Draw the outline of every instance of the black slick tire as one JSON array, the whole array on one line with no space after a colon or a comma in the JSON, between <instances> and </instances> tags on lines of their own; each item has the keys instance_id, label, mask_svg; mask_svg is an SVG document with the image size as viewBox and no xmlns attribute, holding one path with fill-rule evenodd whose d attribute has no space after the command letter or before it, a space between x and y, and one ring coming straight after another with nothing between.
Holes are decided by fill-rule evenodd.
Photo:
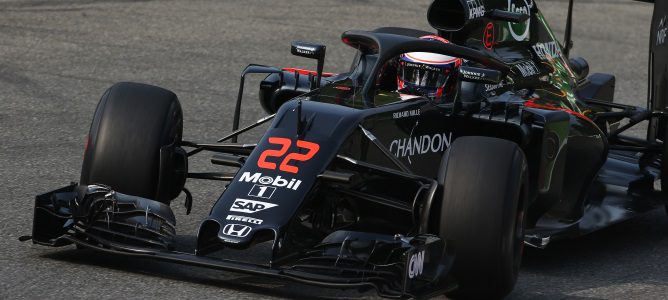
<instances>
[{"instance_id":1,"label":"black slick tire","mask_svg":"<svg viewBox=\"0 0 668 300\"><path fill-rule=\"evenodd\" d=\"M660 181L661 183L661 194L664 200L665 205L666 213L668 213L668 120L666 120L665 124L663 142L663 147L661 159Z\"/></svg>"},{"instance_id":2,"label":"black slick tire","mask_svg":"<svg viewBox=\"0 0 668 300\"><path fill-rule=\"evenodd\" d=\"M518 277L524 243L524 225L526 217L527 197L527 165L525 156L521 149L513 142L496 138L472 136L459 138L455 140L444 156L439 174L439 182L443 184L439 236L454 244L455 260L452 273L458 282L459 288L447 296L459 299L496 299L505 297L513 288Z\"/></svg>"},{"instance_id":3,"label":"black slick tire","mask_svg":"<svg viewBox=\"0 0 668 300\"><path fill-rule=\"evenodd\" d=\"M181 140L183 128L182 111L177 96L171 91L158 87L139 83L121 82L110 87L103 95L97 107L90 129L84 157L80 181L81 185L92 184L104 184L121 193L155 200L168 204L170 200L177 196L185 180L185 155L179 164L179 175L184 178L170 182L166 179L174 176L174 163L164 163L167 158L171 159L177 147ZM169 184L177 187L167 192L161 185Z\"/></svg>"}]
</instances>

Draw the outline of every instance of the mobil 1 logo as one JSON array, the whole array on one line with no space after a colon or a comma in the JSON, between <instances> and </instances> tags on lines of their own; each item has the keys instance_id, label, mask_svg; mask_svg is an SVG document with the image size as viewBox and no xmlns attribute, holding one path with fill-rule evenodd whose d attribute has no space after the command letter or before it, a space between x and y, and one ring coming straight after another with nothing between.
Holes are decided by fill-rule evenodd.
<instances>
[{"instance_id":1,"label":"mobil 1 logo","mask_svg":"<svg viewBox=\"0 0 668 300\"><path fill-rule=\"evenodd\" d=\"M250 191L248 195L251 196L260 198L271 199L271 198L276 190L276 188L274 187L262 185L254 184Z\"/></svg>"},{"instance_id":2,"label":"mobil 1 logo","mask_svg":"<svg viewBox=\"0 0 668 300\"><path fill-rule=\"evenodd\" d=\"M240 182L255 183L253 184L259 183L266 186L278 187L290 189L297 191L299 187L303 181L296 179L289 179L281 177L280 175L275 177L264 175L261 173L256 173L244 172L240 177L238 181Z\"/></svg>"}]
</instances>

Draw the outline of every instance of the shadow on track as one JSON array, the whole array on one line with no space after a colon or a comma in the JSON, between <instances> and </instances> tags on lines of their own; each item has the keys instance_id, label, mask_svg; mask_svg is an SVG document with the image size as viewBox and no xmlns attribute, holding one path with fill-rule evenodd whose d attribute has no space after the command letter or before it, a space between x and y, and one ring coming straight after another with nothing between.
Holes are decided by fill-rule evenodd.
<instances>
[{"instance_id":1,"label":"shadow on track","mask_svg":"<svg viewBox=\"0 0 668 300\"><path fill-rule=\"evenodd\" d=\"M116 270L153 276L168 279L200 284L247 293L254 293L274 297L329 300L334 299L346 299L375 298L375 290L361 294L356 290L340 290L309 286L288 280L241 274L198 267L182 265L145 258L130 257L99 252L88 249L69 249L40 256L44 258L78 264L84 264ZM246 254L242 250L225 257L240 260L244 258L248 261L257 263L259 257L242 257ZM194 240L194 237L181 237L181 239Z\"/></svg>"},{"instance_id":2,"label":"shadow on track","mask_svg":"<svg viewBox=\"0 0 668 300\"><path fill-rule=\"evenodd\" d=\"M603 299L608 291L612 296L614 290L623 289L628 286L629 297L633 295L633 289L639 289L650 286L668 289L668 269L665 264L656 264L657 260L668 263L668 256L662 251L668 244L668 220L662 208L639 217L582 237L550 243L546 249L527 249L523 258L520 277L517 285L509 299Z\"/></svg>"}]
</instances>

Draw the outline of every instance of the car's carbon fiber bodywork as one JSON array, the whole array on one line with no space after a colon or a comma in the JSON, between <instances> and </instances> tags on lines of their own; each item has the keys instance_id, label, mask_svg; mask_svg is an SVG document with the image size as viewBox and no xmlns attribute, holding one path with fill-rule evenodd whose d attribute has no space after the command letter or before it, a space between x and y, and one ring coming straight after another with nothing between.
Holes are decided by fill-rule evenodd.
<instances>
[{"instance_id":1,"label":"car's carbon fiber bodywork","mask_svg":"<svg viewBox=\"0 0 668 300\"><path fill-rule=\"evenodd\" d=\"M656 183L666 176L664 133L668 136L665 102L666 70L665 49L661 37L668 7L656 3L652 39L652 77L649 110L613 103L614 75L589 74L585 60L569 60L533 0L436 0L429 9L428 19L439 35L452 41L448 45L418 38L426 32L401 28L381 28L375 31L347 31L341 40L359 51L349 73L322 75L325 46L296 42L292 53L319 60L318 72L251 65L243 72L232 133L213 144L185 142L161 148L160 174L169 174L170 166L188 164L169 162L186 147L194 148L187 157L203 151L217 152L211 162L239 169L231 173L188 173L188 178L230 181L199 228L195 249L190 254L173 250L175 219L169 206L151 199L129 196L102 185L72 185L36 197L32 241L40 245L61 246L73 243L96 250L237 272L289 279L329 287L377 289L381 296L397 298L425 298L457 290L462 278L456 277L457 245L442 230L443 177L450 147L458 138L476 136L508 141L526 160L518 184L517 216L507 216L528 245L543 248L552 240L586 234L664 205L665 198ZM464 58L454 95L442 101L398 94L392 60L403 52L430 52ZM269 73L260 85L260 103L271 115L246 128L238 129L245 74ZM272 243L271 257L265 265L219 259L228 249L244 249L268 240ZM236 144L236 136L271 120L271 124L257 144ZM619 135L643 120L651 121L646 141ZM482 190L487 182L474 182ZM467 172L482 172L486 170L461 170Z\"/></svg>"}]
</instances>

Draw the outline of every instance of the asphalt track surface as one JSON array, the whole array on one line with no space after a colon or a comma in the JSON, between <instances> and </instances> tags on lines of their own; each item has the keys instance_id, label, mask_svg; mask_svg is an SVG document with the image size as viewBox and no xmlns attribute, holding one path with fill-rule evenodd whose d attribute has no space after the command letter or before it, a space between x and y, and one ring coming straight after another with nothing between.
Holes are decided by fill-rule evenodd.
<instances>
[{"instance_id":1,"label":"asphalt track surface","mask_svg":"<svg viewBox=\"0 0 668 300\"><path fill-rule=\"evenodd\" d=\"M229 131L240 69L250 63L314 68L314 62L288 55L290 40L319 41L329 45L325 71L340 72L347 68L354 52L339 42L340 33L349 29L372 29L383 26L399 26L429 29L425 18L428 1L348 0L326 1L296 0L158 1L0 1L0 202L0 299L85 298L111 299L116 298L188 299L203 298L354 298L360 296L357 292L315 288L294 283L101 254L72 247L51 249L18 242L19 235L30 234L33 196L79 179L83 144L96 103L105 89L117 81L138 81L166 87L179 95L185 114L185 138L197 141L212 141ZM658 299L668 297L668 219L663 211L656 211L639 218L581 238L551 244L546 250L527 250L519 280L509 299ZM573 54L588 57L592 71L618 74L616 101L645 106L648 32L651 5L623 0L579 0L576 5ZM180 200L173 202L180 235L192 235L223 187L220 183L188 182L195 199L193 214L186 216ZM567 1L537 1L559 37L563 35ZM252 77L243 107L243 124L264 116L257 100L257 77ZM212 170L206 155L190 164L192 170ZM232 255L261 260L267 247ZM258 129L242 140L252 142L262 133ZM375 298L374 293L364 293L363 298Z\"/></svg>"}]
</instances>

